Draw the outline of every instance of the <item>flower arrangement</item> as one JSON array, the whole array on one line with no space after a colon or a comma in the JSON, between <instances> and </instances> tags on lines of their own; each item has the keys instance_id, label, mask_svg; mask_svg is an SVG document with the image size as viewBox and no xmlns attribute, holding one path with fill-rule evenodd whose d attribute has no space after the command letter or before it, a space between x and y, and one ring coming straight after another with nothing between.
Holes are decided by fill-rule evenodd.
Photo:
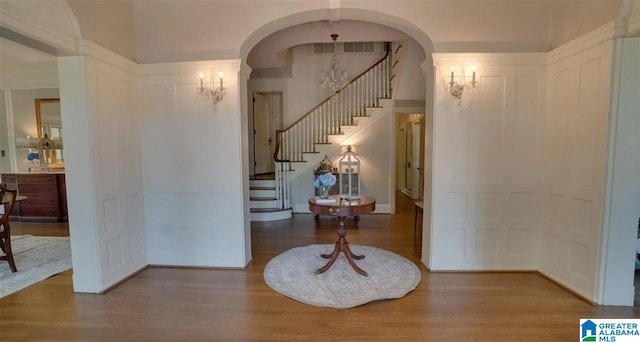
<instances>
[{"instance_id":1,"label":"flower arrangement","mask_svg":"<svg viewBox=\"0 0 640 342\"><path fill-rule=\"evenodd\" d=\"M326 172L317 177L314 182L314 186L317 188L326 187L330 187L336 184L336 176L334 175L330 172Z\"/></svg>"},{"instance_id":2,"label":"flower arrangement","mask_svg":"<svg viewBox=\"0 0 640 342\"><path fill-rule=\"evenodd\" d=\"M321 198L327 198L329 193L329 189L336 183L336 176L329 172L327 172L320 175L315 179L314 184L315 188L319 188L319 193Z\"/></svg>"}]
</instances>

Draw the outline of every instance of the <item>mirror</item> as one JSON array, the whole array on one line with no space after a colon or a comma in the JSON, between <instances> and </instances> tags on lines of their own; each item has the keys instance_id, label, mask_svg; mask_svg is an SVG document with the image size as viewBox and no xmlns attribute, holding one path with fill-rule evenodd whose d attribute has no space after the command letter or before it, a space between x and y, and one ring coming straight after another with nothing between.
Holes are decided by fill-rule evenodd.
<instances>
[{"instance_id":1,"label":"mirror","mask_svg":"<svg viewBox=\"0 0 640 342\"><path fill-rule=\"evenodd\" d=\"M35 99L36 118L36 122L38 133L38 138L47 137L54 141L56 147L55 152L56 160L54 163L64 163L63 150L63 135L61 119L60 100L59 98L49 98L47 99Z\"/></svg>"}]
</instances>

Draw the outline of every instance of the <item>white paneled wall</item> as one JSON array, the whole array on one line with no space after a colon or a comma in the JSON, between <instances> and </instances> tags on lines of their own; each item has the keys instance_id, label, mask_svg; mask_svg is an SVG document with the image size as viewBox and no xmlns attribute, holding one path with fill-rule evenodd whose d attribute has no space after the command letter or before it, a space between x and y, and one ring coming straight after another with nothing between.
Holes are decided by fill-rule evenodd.
<instances>
[{"instance_id":1,"label":"white paneled wall","mask_svg":"<svg viewBox=\"0 0 640 342\"><path fill-rule=\"evenodd\" d=\"M210 62L141 65L143 111L141 123L141 140L147 231L149 237L148 250L150 264L229 267L244 267L249 261L250 253L245 253L245 240L250 241L246 228L248 224L248 206L244 205L246 197L243 180L248 179L243 161L247 153L245 140L247 130L241 118L239 85L240 59ZM212 103L204 101L197 93L198 74L201 70L206 74L224 72L224 84L228 92L214 110Z\"/></svg>"},{"instance_id":2,"label":"white paneled wall","mask_svg":"<svg viewBox=\"0 0 640 342\"><path fill-rule=\"evenodd\" d=\"M640 63L640 38L626 38L616 40L612 77L611 116L609 130L609 151L606 181L606 193L604 202L603 229L600 245L602 249L598 281L598 303L609 305L622 305L633 306L635 294L634 284L638 218L640 214L640 133Z\"/></svg>"},{"instance_id":3,"label":"white paneled wall","mask_svg":"<svg viewBox=\"0 0 640 342\"><path fill-rule=\"evenodd\" d=\"M481 270L536 269L538 194L540 162L540 127L544 107L545 63L544 54L433 54L436 68L434 134L434 205L429 267L433 270ZM465 95L463 108L456 107L455 100L445 89L445 79L452 65L456 65L459 71L462 63L477 63L479 87L473 96Z\"/></svg>"},{"instance_id":4,"label":"white paneled wall","mask_svg":"<svg viewBox=\"0 0 640 342\"><path fill-rule=\"evenodd\" d=\"M559 49L551 54L548 72L549 81L547 90L548 103L544 129L544 178L541 197L541 250L540 271L588 299L595 300L596 271L602 222L605 168L609 112L611 61L613 46L610 41L584 50L573 50Z\"/></svg>"},{"instance_id":5,"label":"white paneled wall","mask_svg":"<svg viewBox=\"0 0 640 342\"><path fill-rule=\"evenodd\" d=\"M63 57L59 59L59 70L62 119L65 130L65 160L67 167L67 191L74 272L74 291L79 292L100 292L112 286L147 265L146 240L144 225L138 130L139 109L137 104L138 94L138 79L135 73L135 64L87 42L88 57ZM100 56L99 60L88 56Z\"/></svg>"}]
</instances>

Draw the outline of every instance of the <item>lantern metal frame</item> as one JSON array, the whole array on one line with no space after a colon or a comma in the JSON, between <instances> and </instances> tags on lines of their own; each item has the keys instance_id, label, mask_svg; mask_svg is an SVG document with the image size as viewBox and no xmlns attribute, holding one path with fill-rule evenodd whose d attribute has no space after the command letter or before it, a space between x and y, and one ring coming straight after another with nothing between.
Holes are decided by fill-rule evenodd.
<instances>
[{"instance_id":1,"label":"lantern metal frame","mask_svg":"<svg viewBox=\"0 0 640 342\"><path fill-rule=\"evenodd\" d=\"M361 196L361 176L360 178L361 165L360 161L352 150L352 148L349 144L343 156L338 162L340 198L343 199L350 200L359 199Z\"/></svg>"}]
</instances>

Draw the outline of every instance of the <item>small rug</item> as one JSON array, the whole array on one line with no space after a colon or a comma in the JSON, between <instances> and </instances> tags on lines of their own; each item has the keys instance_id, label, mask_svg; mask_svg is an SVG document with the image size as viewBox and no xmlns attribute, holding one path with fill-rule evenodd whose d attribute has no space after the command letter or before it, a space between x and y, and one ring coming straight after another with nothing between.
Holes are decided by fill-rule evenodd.
<instances>
[{"instance_id":1,"label":"small rug","mask_svg":"<svg viewBox=\"0 0 640 342\"><path fill-rule=\"evenodd\" d=\"M270 260L264 269L264 279L269 286L277 292L300 302L316 306L338 308L349 308L361 305L376 300L400 298L415 289L421 280L421 273L416 265L402 256L389 251L373 247L354 245L350 245L351 250L356 254L364 254L366 258L355 261L358 266L370 275L363 276L355 272L342 253L330 269L321 274L314 274L315 270L325 265L328 260L320 257L321 252L327 254L333 252L334 244L318 244L301 247L297 247L284 252Z\"/></svg>"},{"instance_id":2,"label":"small rug","mask_svg":"<svg viewBox=\"0 0 640 342\"><path fill-rule=\"evenodd\" d=\"M12 236L12 247L14 259L18 270L16 273L12 273L7 262L3 260L0 263L0 298L20 290L71 268L72 267L69 237L38 237L27 235L22 236ZM0 250L0 255L4 254Z\"/></svg>"}]
</instances>

